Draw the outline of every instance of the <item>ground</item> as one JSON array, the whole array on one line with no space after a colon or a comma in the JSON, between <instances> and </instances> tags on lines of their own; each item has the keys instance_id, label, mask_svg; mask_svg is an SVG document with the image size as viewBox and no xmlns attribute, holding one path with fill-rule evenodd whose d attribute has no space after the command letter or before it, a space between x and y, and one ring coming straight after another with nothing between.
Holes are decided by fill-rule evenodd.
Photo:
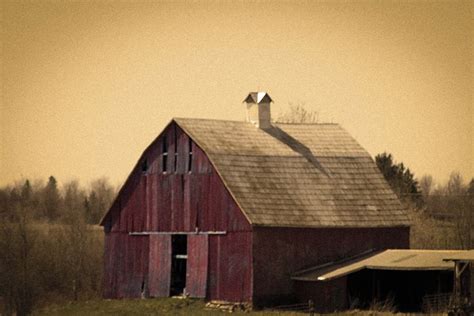
<instances>
[{"instance_id":1,"label":"ground","mask_svg":"<svg viewBox=\"0 0 474 316\"><path fill-rule=\"evenodd\" d=\"M110 300L98 300L78 302L71 302L59 305L50 305L34 312L33 315L38 316L46 315L51 316L62 315L85 315L89 316L104 315L165 315L204 315L208 316L219 315L221 316L229 313L218 310L205 310L205 304L202 300L184 299L164 298L162 299L150 299L142 300L138 299ZM267 310L269 311L254 311L249 313L241 312L235 312L234 315L259 315L264 316L277 315L294 316L308 315L308 313L285 312ZM350 311L343 313L336 313L330 315L395 315L387 312L363 311Z\"/></svg>"},{"instance_id":2,"label":"ground","mask_svg":"<svg viewBox=\"0 0 474 316\"><path fill-rule=\"evenodd\" d=\"M50 316L61 315L85 315L89 316L104 315L198 315L221 315L229 314L219 310L205 310L205 302L201 300L187 299L161 298L163 299L150 299L142 300L138 299L110 300L97 300L81 302L71 302L59 305L49 305L33 313L33 315L46 315ZM281 315L281 313L267 311L251 312L252 315ZM303 314L285 312L284 315L305 315ZM236 315L248 315L248 313L240 312L235 312Z\"/></svg>"}]
</instances>

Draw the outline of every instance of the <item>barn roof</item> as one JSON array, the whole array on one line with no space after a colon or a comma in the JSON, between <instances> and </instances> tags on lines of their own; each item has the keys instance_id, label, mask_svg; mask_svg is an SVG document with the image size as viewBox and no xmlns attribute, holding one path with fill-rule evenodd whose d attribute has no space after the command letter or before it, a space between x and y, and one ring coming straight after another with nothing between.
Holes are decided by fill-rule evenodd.
<instances>
[{"instance_id":1,"label":"barn roof","mask_svg":"<svg viewBox=\"0 0 474 316\"><path fill-rule=\"evenodd\" d=\"M371 227L408 226L409 222L406 211L381 174L370 156L346 131L336 124L274 124L272 128L265 130L258 128L247 122L200 119L177 118L173 119L207 154L228 189L249 220L254 225L300 227Z\"/></svg>"}]
</instances>

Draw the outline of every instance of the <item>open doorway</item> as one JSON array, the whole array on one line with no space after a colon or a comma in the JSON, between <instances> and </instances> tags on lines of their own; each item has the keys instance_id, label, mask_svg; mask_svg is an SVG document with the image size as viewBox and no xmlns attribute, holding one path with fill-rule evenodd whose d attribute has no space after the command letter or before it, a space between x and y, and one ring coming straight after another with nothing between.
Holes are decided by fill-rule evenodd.
<instances>
[{"instance_id":1,"label":"open doorway","mask_svg":"<svg viewBox=\"0 0 474 316\"><path fill-rule=\"evenodd\" d=\"M186 285L186 277L187 255L187 235L172 235L172 253L171 276L171 281L170 292L171 296L176 295L182 294Z\"/></svg>"},{"instance_id":2,"label":"open doorway","mask_svg":"<svg viewBox=\"0 0 474 316\"><path fill-rule=\"evenodd\" d=\"M453 289L452 287L453 271L437 270L374 270L364 269L348 275L348 293L351 300L351 305L357 308L370 308L370 305L377 302L385 304L391 304L386 306L393 308L400 312L419 312L427 308L434 311L441 307L447 307L449 296Z\"/></svg>"}]
</instances>

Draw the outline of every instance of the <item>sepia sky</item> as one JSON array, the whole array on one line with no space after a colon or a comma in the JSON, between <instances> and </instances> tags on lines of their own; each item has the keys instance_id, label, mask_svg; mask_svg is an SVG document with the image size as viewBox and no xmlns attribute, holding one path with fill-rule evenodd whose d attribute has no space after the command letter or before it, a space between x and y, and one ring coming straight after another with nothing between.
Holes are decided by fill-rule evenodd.
<instances>
[{"instance_id":1,"label":"sepia sky","mask_svg":"<svg viewBox=\"0 0 474 316\"><path fill-rule=\"evenodd\" d=\"M0 186L24 178L45 178L52 174L61 182L77 178L84 184L97 177L106 176L115 184L122 183L141 153L172 117L195 117L234 120L245 120L245 108L241 102L249 91L267 90L275 102L272 106L273 117L288 108L289 103L305 104L306 108L319 112L321 122L338 122L373 155L387 151L411 168L415 175L431 174L439 181L445 181L453 170L460 171L466 180L474 176L473 105L473 39L474 1L385 1L191 1L175 2L81 1L1 1L1 25Z\"/></svg>"}]
</instances>

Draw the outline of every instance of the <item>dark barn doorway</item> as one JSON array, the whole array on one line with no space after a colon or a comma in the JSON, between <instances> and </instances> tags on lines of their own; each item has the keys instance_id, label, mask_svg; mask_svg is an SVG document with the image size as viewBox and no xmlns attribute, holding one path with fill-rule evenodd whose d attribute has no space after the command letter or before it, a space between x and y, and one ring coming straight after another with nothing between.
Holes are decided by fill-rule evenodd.
<instances>
[{"instance_id":1,"label":"dark barn doorway","mask_svg":"<svg viewBox=\"0 0 474 316\"><path fill-rule=\"evenodd\" d=\"M374 270L364 269L348 276L348 292L350 304L359 308L368 308L375 302L391 304L398 312L422 312L423 300L427 297L435 295L448 294L452 292L452 281L453 275L452 271L425 270L421 271L391 270Z\"/></svg>"},{"instance_id":2,"label":"dark barn doorway","mask_svg":"<svg viewBox=\"0 0 474 316\"><path fill-rule=\"evenodd\" d=\"M170 296L183 294L186 284L186 280L187 254L187 235L172 235L172 254L171 271L171 275Z\"/></svg>"}]
</instances>

